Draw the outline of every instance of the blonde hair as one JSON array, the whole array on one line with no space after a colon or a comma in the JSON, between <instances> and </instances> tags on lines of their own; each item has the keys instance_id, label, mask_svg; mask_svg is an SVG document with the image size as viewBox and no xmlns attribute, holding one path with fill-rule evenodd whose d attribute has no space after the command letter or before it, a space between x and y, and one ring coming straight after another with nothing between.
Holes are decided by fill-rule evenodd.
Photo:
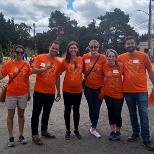
<instances>
[{"instance_id":1,"label":"blonde hair","mask_svg":"<svg viewBox=\"0 0 154 154\"><path fill-rule=\"evenodd\" d=\"M115 54L116 60L115 58L115 63L118 68L119 71L120 69L120 67L117 60L118 55L116 51L113 49L107 49L106 52L105 56L108 57L108 54L111 52Z\"/></svg>"},{"instance_id":2,"label":"blonde hair","mask_svg":"<svg viewBox=\"0 0 154 154\"><path fill-rule=\"evenodd\" d=\"M89 47L91 43L97 43L99 47L99 42L96 40L91 40L89 43Z\"/></svg>"}]
</instances>

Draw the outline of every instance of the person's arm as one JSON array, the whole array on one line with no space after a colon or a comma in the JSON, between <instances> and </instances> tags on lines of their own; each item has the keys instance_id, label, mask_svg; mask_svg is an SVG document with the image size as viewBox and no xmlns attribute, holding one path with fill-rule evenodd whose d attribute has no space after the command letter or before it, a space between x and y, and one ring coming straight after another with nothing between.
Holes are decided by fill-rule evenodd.
<instances>
[{"instance_id":1,"label":"person's arm","mask_svg":"<svg viewBox=\"0 0 154 154\"><path fill-rule=\"evenodd\" d=\"M57 93L57 97L61 97L60 92L60 76L56 77L56 85Z\"/></svg>"},{"instance_id":2,"label":"person's arm","mask_svg":"<svg viewBox=\"0 0 154 154\"><path fill-rule=\"evenodd\" d=\"M51 68L52 66L50 63L48 64L44 67L42 68L38 68L32 67L32 73L35 74L39 74Z\"/></svg>"},{"instance_id":3,"label":"person's arm","mask_svg":"<svg viewBox=\"0 0 154 154\"><path fill-rule=\"evenodd\" d=\"M149 78L151 81L153 86L152 91L154 91L154 70L153 69L149 69L151 70L148 70Z\"/></svg>"}]
</instances>

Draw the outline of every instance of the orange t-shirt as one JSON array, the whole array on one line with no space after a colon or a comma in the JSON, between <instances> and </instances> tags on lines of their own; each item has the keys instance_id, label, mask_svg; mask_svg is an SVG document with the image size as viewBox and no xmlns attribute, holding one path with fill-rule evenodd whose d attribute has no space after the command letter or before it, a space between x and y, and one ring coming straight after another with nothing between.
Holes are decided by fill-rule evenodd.
<instances>
[{"instance_id":1,"label":"orange t-shirt","mask_svg":"<svg viewBox=\"0 0 154 154\"><path fill-rule=\"evenodd\" d=\"M100 56L96 64L93 69L87 77L86 77L85 81L85 85L90 88L95 89L100 88L98 87L102 87L104 78L103 70L103 66L107 61L104 55L100 54ZM84 54L83 57L83 65L84 63L83 71L85 75L86 76L93 66L93 65L98 57L99 56L93 57L92 57L87 53L88 54Z\"/></svg>"},{"instance_id":2,"label":"orange t-shirt","mask_svg":"<svg viewBox=\"0 0 154 154\"><path fill-rule=\"evenodd\" d=\"M35 58L34 63L33 61L32 67L37 68L41 68L45 67L48 63L51 63L52 64L52 68L45 71L36 75L36 80L34 88L34 90L40 92L50 94L55 94L56 77L60 76L61 74L60 69L59 69L61 64L60 60L58 58L54 57L55 58L51 58L46 54L41 54L36 57Z\"/></svg>"},{"instance_id":3,"label":"orange t-shirt","mask_svg":"<svg viewBox=\"0 0 154 154\"><path fill-rule=\"evenodd\" d=\"M82 57L78 56L76 59L77 64L77 68L75 68L74 63L75 62L71 59L70 58L70 63L68 63L67 64L66 59L63 59L61 67L61 71L64 72L65 70L65 74L63 84L63 90L64 92L75 93L81 93L82 91L82 74L83 64Z\"/></svg>"},{"instance_id":4,"label":"orange t-shirt","mask_svg":"<svg viewBox=\"0 0 154 154\"><path fill-rule=\"evenodd\" d=\"M124 65L124 79L123 88L123 92L147 92L147 82L146 73L146 69L148 70L152 69L152 66L149 58L147 54L143 52L137 51L137 53L133 54L127 53L129 52L119 55L118 57L118 61L123 63Z\"/></svg>"},{"instance_id":5,"label":"orange t-shirt","mask_svg":"<svg viewBox=\"0 0 154 154\"><path fill-rule=\"evenodd\" d=\"M19 73L8 86L6 94L8 96L19 96L25 94L29 93L28 92L28 86L26 81L28 77L32 74L32 72L30 68L30 65L26 62L25 61L25 65L23 60L19 62L15 62L12 60L11 60L7 62L2 66L1 71L1 72L4 77L8 75L9 77L9 81L15 76L22 66L24 64L23 68L22 69Z\"/></svg>"},{"instance_id":6,"label":"orange t-shirt","mask_svg":"<svg viewBox=\"0 0 154 154\"><path fill-rule=\"evenodd\" d=\"M103 67L103 71L105 75L104 80L104 94L113 98L119 98L119 99L123 98L123 88L122 90L123 84L122 76L123 72L123 65L122 63L118 63L119 67L119 69L117 65L111 66L110 67L108 63L106 63Z\"/></svg>"}]
</instances>

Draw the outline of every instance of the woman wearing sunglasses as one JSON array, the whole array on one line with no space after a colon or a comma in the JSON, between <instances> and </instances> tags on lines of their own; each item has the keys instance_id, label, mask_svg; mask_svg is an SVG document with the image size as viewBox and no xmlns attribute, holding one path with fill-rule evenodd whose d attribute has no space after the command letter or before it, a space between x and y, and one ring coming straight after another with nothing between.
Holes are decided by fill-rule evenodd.
<instances>
[{"instance_id":1,"label":"woman wearing sunglasses","mask_svg":"<svg viewBox=\"0 0 154 154\"><path fill-rule=\"evenodd\" d=\"M83 55L83 63L84 63L83 67L83 71L85 75L85 83L84 92L89 108L89 115L91 123L90 133L96 137L96 138L100 138L101 136L96 130L97 125L99 117L100 108L102 103L102 100L99 99L98 96L101 90L101 88L103 84L104 77L102 67L103 69L103 65L107 62L105 56L101 54L99 54L99 42L96 40L91 40L89 43L89 52Z\"/></svg>"},{"instance_id":2,"label":"woman wearing sunglasses","mask_svg":"<svg viewBox=\"0 0 154 154\"><path fill-rule=\"evenodd\" d=\"M13 121L15 113L15 109L17 105L18 122L19 126L19 142L22 144L27 144L27 142L23 135L24 123L24 113L27 106L27 102L30 100L29 81L29 77L32 73L30 67L30 65L23 60L24 51L25 51L23 46L19 45L17 45L14 50L14 59L7 62L2 66L0 74L0 79L2 79L8 75L9 76L9 80L7 88L6 95L5 103L8 110L7 122L7 126L9 135L9 138L7 146L9 147L13 147L15 146L13 134Z\"/></svg>"},{"instance_id":3,"label":"woman wearing sunglasses","mask_svg":"<svg viewBox=\"0 0 154 154\"><path fill-rule=\"evenodd\" d=\"M73 41L72 41L68 44L66 52L66 58L62 61L61 70L63 73L64 71L66 72L64 77L63 86L63 91L64 105L65 109L64 112L64 116L66 128L66 133L65 138L66 140L70 140L71 135L70 126L70 121L71 107L73 110L74 128L74 133L77 139L81 139L81 136L78 129L80 117L80 113L79 110L81 101L82 93L82 70L83 64L82 57L79 56L79 47L77 43Z\"/></svg>"}]
</instances>

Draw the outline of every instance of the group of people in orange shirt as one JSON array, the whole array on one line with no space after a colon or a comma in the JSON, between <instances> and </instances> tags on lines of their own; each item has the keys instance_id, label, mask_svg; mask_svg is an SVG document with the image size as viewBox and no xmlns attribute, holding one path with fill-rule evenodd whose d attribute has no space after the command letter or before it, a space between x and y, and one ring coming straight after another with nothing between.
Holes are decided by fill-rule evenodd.
<instances>
[{"instance_id":1,"label":"group of people in orange shirt","mask_svg":"<svg viewBox=\"0 0 154 154\"><path fill-rule=\"evenodd\" d=\"M125 38L125 47L127 52L118 56L117 52L112 49L107 49L106 54L99 54L99 42L96 40L91 40L88 47L89 52L84 54L83 57L79 56L79 46L76 41L71 41L68 45L66 51L66 57L61 62L56 56L59 51L59 42L55 41L51 42L49 49L49 53L38 55L35 59L31 66L32 71L27 63L21 70L20 69L24 62L22 58L25 49L21 46L17 46L14 51L15 59L5 63L1 70L0 79L4 78L7 75L9 75L9 79L13 78L18 71L20 71L14 80L8 86L5 103L8 109L7 125L10 138L8 144L11 147L15 146L12 132L13 128L13 120L16 104L18 108L19 132L19 141L23 144L27 143L23 135L24 121L24 112L28 100L30 100L29 83L29 77L32 73L36 75L36 79L33 96L33 108L31 121L32 139L36 145L44 145L38 133L39 117L43 107L41 123L41 136L48 138L55 138L55 136L48 131L48 122L51 109L56 96L57 101L61 98L60 89L60 75L65 71L62 90L64 102L64 117L66 128L65 140L70 140L71 136L70 123L71 109L73 109L74 133L77 139L83 139L79 131L80 111L80 107L83 90L82 81L82 74L84 74L85 80L84 92L89 108L89 116L91 124L90 133L97 138L101 138L101 136L96 129L99 117L100 107L104 98L108 111L108 118L111 131L109 135L109 140L121 140L122 138L121 132L122 122L121 114L124 98L128 107L132 128L132 135L128 137L128 141L136 141L141 135L145 148L151 151L154 151L154 146L152 146L149 133L148 106L148 95L146 73L146 69L154 87L154 72L148 55L142 52L136 50L136 41L134 37L130 36ZM138 108L140 120L140 126L139 124L137 114L137 108Z\"/></svg>"}]
</instances>

